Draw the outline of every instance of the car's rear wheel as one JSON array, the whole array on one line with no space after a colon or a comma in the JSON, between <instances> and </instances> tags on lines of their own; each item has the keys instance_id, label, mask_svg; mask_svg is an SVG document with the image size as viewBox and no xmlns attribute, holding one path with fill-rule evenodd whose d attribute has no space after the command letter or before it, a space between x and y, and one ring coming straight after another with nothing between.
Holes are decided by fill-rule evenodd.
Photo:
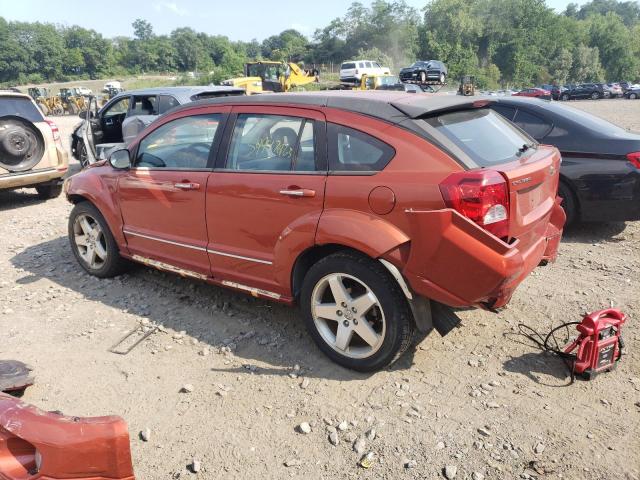
<instances>
[{"instance_id":1,"label":"car's rear wheel","mask_svg":"<svg viewBox=\"0 0 640 480\"><path fill-rule=\"evenodd\" d=\"M104 218L97 208L88 202L79 202L72 210L69 218L68 233L70 243L75 257L85 271L97 277L104 278L116 276L124 272L129 263L120 256L116 242Z\"/></svg>"},{"instance_id":2,"label":"car's rear wheel","mask_svg":"<svg viewBox=\"0 0 640 480\"><path fill-rule=\"evenodd\" d=\"M591 99L596 100L600 98L600 96L597 92L593 92L591 95Z\"/></svg>"},{"instance_id":3,"label":"car's rear wheel","mask_svg":"<svg viewBox=\"0 0 640 480\"><path fill-rule=\"evenodd\" d=\"M446 75L443 73L441 73L440 76L440 82L441 84L445 84L446 80Z\"/></svg>"},{"instance_id":4,"label":"car's rear wheel","mask_svg":"<svg viewBox=\"0 0 640 480\"><path fill-rule=\"evenodd\" d=\"M637 97L638 96L634 93L630 93L632 94L629 94L629 99L636 99Z\"/></svg>"},{"instance_id":5,"label":"car's rear wheel","mask_svg":"<svg viewBox=\"0 0 640 480\"><path fill-rule=\"evenodd\" d=\"M578 210L577 200L573 192L569 186L565 183L561 181L558 188L558 194L563 200L561 205L565 212L566 218L565 226L570 226L576 221L577 217L577 208Z\"/></svg>"},{"instance_id":6,"label":"car's rear wheel","mask_svg":"<svg viewBox=\"0 0 640 480\"><path fill-rule=\"evenodd\" d=\"M329 255L313 265L305 277L301 295L301 302L307 329L320 349L335 362L345 367L359 371L375 371L393 363L411 344L415 328L406 300L395 280L381 264L363 255L347 252Z\"/></svg>"},{"instance_id":7,"label":"car's rear wheel","mask_svg":"<svg viewBox=\"0 0 640 480\"><path fill-rule=\"evenodd\" d=\"M422 71L419 74L420 82L422 83L426 83L427 79L426 72Z\"/></svg>"},{"instance_id":8,"label":"car's rear wheel","mask_svg":"<svg viewBox=\"0 0 640 480\"><path fill-rule=\"evenodd\" d=\"M570 97L568 94L564 94L561 96L561 100L566 101L567 101L571 98Z\"/></svg>"},{"instance_id":9,"label":"car's rear wheel","mask_svg":"<svg viewBox=\"0 0 640 480\"><path fill-rule=\"evenodd\" d=\"M62 192L63 187L62 183L58 181L58 182L40 185L35 187L39 197L42 199L48 199L57 198Z\"/></svg>"}]
</instances>

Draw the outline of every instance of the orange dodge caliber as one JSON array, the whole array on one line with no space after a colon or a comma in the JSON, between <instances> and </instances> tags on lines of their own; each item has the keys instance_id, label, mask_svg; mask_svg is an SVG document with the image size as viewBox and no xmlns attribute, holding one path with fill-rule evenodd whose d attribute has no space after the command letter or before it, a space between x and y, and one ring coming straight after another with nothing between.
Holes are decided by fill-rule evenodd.
<instances>
[{"instance_id":1,"label":"orange dodge caliber","mask_svg":"<svg viewBox=\"0 0 640 480\"><path fill-rule=\"evenodd\" d=\"M457 323L453 308L474 306L492 311L506 304L521 281L539 264L555 260L565 218L557 197L560 154L554 147L536 144L533 139L487 107L487 100L390 92L346 92L342 91L224 98L193 103L174 110L147 127L133 143L65 181L65 193L74 206L69 221L69 238L74 255L85 271L100 278L121 274L130 260L288 304L299 303L308 330L320 349L334 361L353 370L372 371L390 364L407 349L416 330L427 332L435 328L443 335Z\"/></svg>"}]
</instances>

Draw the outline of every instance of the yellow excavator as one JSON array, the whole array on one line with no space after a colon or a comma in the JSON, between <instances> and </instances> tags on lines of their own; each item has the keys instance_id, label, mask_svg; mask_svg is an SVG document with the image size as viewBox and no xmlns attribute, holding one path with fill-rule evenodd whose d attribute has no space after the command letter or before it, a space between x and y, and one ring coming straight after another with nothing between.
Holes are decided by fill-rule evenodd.
<instances>
[{"instance_id":1,"label":"yellow excavator","mask_svg":"<svg viewBox=\"0 0 640 480\"><path fill-rule=\"evenodd\" d=\"M286 92L298 87L319 81L319 72L314 68L309 70L300 68L297 64L290 62L264 61L246 63L244 67L244 76L230 79L223 81L221 85L244 88L248 95L266 92Z\"/></svg>"}]
</instances>

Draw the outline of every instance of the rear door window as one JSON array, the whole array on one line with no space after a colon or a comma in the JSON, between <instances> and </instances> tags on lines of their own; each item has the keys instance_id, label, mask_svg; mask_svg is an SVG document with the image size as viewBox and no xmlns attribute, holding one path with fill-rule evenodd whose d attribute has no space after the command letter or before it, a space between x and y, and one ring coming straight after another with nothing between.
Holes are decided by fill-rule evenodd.
<instances>
[{"instance_id":1,"label":"rear door window","mask_svg":"<svg viewBox=\"0 0 640 480\"><path fill-rule=\"evenodd\" d=\"M367 62L365 63L366 67L367 68L372 68L372 64L371 62Z\"/></svg>"},{"instance_id":2,"label":"rear door window","mask_svg":"<svg viewBox=\"0 0 640 480\"><path fill-rule=\"evenodd\" d=\"M530 135L537 140L540 140L546 136L550 131L553 125L540 116L524 110L522 109L518 109L514 123L517 125Z\"/></svg>"},{"instance_id":3,"label":"rear door window","mask_svg":"<svg viewBox=\"0 0 640 480\"><path fill-rule=\"evenodd\" d=\"M139 96L133 96L132 102L128 117L144 115L158 115L158 101L156 95L143 95Z\"/></svg>"},{"instance_id":4,"label":"rear door window","mask_svg":"<svg viewBox=\"0 0 640 480\"><path fill-rule=\"evenodd\" d=\"M499 114L488 108L467 110L445 113L424 119L424 121L460 149L480 167L486 167L509 162L518 158L519 149L524 145L532 143L532 139L516 128Z\"/></svg>"},{"instance_id":5,"label":"rear door window","mask_svg":"<svg viewBox=\"0 0 640 480\"><path fill-rule=\"evenodd\" d=\"M263 114L238 114L226 163L227 170L274 172L304 171L309 172L316 171L316 154L314 128L314 120L297 117Z\"/></svg>"},{"instance_id":6,"label":"rear door window","mask_svg":"<svg viewBox=\"0 0 640 480\"><path fill-rule=\"evenodd\" d=\"M170 95L159 95L159 114L163 114L172 109L180 105L177 99Z\"/></svg>"},{"instance_id":7,"label":"rear door window","mask_svg":"<svg viewBox=\"0 0 640 480\"><path fill-rule=\"evenodd\" d=\"M343 63L341 67L341 69L345 70L348 69L352 69L356 68L355 63Z\"/></svg>"},{"instance_id":8,"label":"rear door window","mask_svg":"<svg viewBox=\"0 0 640 480\"><path fill-rule=\"evenodd\" d=\"M329 154L329 170L336 173L345 172L360 172L367 173L381 171L388 164L395 154L395 150L387 144L366 133L340 125L329 123L328 128Z\"/></svg>"},{"instance_id":9,"label":"rear door window","mask_svg":"<svg viewBox=\"0 0 640 480\"><path fill-rule=\"evenodd\" d=\"M44 121L43 115L40 111L29 98L19 97L4 96L0 98L0 117L7 116L12 116L21 117L34 123Z\"/></svg>"}]
</instances>

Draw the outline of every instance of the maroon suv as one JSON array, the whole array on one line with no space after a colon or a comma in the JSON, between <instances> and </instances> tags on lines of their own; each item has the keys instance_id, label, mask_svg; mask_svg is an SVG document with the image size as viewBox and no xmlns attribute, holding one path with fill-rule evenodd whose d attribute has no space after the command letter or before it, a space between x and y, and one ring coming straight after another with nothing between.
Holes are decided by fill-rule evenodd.
<instances>
[{"instance_id":1,"label":"maroon suv","mask_svg":"<svg viewBox=\"0 0 640 480\"><path fill-rule=\"evenodd\" d=\"M555 259L565 217L556 198L560 157L556 148L539 145L486 106L487 102L447 96L426 96L393 92L327 92L312 94L285 94L229 98L195 103L180 108L154 122L129 146L66 181L66 197L75 204L69 220L69 237L74 254L85 271L104 278L121 273L130 260L288 304L299 303L310 334L325 354L346 367L364 371L378 369L392 362L410 345L414 331L446 330L452 307L473 306L493 310L506 304L519 283L542 261Z\"/></svg>"}]
</instances>

